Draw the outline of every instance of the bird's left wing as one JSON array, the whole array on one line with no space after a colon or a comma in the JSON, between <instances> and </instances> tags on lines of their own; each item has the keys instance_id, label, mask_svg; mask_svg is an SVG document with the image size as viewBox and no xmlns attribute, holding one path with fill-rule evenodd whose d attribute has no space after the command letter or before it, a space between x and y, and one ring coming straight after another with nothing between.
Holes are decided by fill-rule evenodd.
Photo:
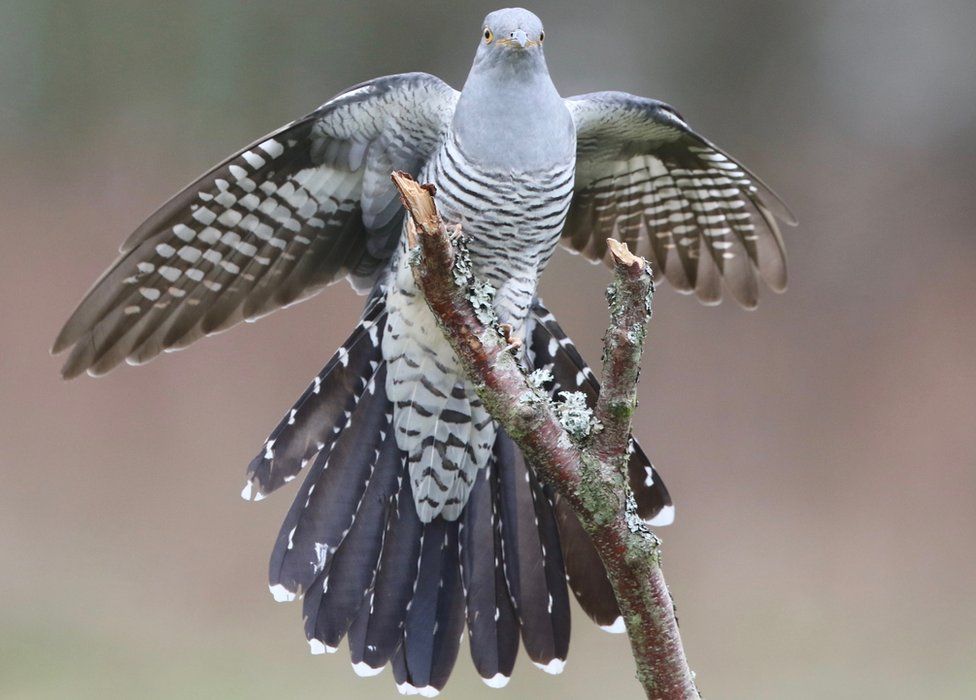
<instances>
[{"instance_id":1,"label":"bird's left wing","mask_svg":"<svg viewBox=\"0 0 976 700\"><path fill-rule=\"evenodd\" d=\"M447 131L458 93L431 74L413 73L384 77L348 89L308 115L269 134L218 165L184 189L144 222L121 247L121 255L93 286L61 331L52 350L56 353L72 348L61 374L69 378L86 371L94 375L107 372L122 361L143 363L162 351L182 348L199 338L306 298L330 283L347 276L359 289L368 286L390 257L399 238L402 209L389 175L394 169L416 173Z\"/></svg>"},{"instance_id":2,"label":"bird's left wing","mask_svg":"<svg viewBox=\"0 0 976 700\"><path fill-rule=\"evenodd\" d=\"M604 92L573 97L565 100L577 127L577 159L574 197L563 233L563 245L594 260L606 259L606 239L614 236L651 261L680 292L695 293L703 303L717 303L722 298L721 278L739 303L750 308L758 303L757 272L775 292L785 289L787 276L784 246L776 218L793 225L796 221L782 201L746 168L691 129L674 109L660 102L620 92Z\"/></svg>"}]
</instances>

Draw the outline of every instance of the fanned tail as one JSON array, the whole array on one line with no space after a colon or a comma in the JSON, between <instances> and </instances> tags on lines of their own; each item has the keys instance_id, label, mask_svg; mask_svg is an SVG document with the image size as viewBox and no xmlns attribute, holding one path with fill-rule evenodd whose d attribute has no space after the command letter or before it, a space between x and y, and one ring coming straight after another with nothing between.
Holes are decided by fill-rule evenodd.
<instances>
[{"instance_id":1,"label":"fanned tail","mask_svg":"<svg viewBox=\"0 0 976 700\"><path fill-rule=\"evenodd\" d=\"M570 635L570 587L589 616L608 631L624 631L614 595L596 551L571 510L535 476L513 441L499 428L486 464L478 470L460 518L449 520L439 516L424 524L419 516L405 453L398 448L394 426L394 406L386 392L387 365L380 350L387 315L382 292L370 299L359 325L279 425L250 466L247 492L262 497L294 478L307 465L307 473L277 537L270 564L270 589L279 602L302 597L305 631L312 653L334 652L346 637L354 670L361 676L376 675L389 663L400 693L434 696L445 686L455 663L466 625L472 659L481 678L491 687L503 687L511 677L520 643L533 663L549 673L560 673L567 659ZM529 326L529 357L536 368L548 367L554 375L551 391L584 391L592 404L600 387L546 308L536 303ZM642 452L635 447L629 469L641 516L657 525L673 513L667 491Z\"/></svg>"}]
</instances>

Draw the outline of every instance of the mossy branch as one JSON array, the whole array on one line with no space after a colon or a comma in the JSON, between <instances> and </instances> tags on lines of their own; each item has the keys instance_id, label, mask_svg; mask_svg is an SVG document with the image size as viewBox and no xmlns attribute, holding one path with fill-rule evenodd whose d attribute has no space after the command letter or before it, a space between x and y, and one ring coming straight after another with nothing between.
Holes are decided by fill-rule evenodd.
<instances>
[{"instance_id":1,"label":"mossy branch","mask_svg":"<svg viewBox=\"0 0 976 700\"><path fill-rule=\"evenodd\" d=\"M518 342L485 310L478 282L466 259L457 254L451 235L436 210L433 186L418 184L410 175L398 172L392 175L409 215L408 230L415 279L434 315L493 418L506 429L542 480L553 486L570 505L590 537L605 566L625 622L637 668L637 676L649 698L667 700L699 697L681 642L672 601L660 567L659 541L640 519L626 480L624 467L630 447L631 418L636 404L636 386L646 326L650 318L653 284L647 262L631 254L626 245L609 241L614 264L614 281L608 292L612 320L604 339L604 385L594 415L581 417L570 401L562 407L552 404L537 378L528 375L512 351Z\"/></svg>"}]
</instances>

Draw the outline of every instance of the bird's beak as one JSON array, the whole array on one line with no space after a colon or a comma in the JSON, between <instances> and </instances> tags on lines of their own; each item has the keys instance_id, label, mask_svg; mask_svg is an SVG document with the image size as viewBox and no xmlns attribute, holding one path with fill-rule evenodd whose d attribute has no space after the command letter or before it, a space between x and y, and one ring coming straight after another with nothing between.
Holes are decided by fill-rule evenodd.
<instances>
[{"instance_id":1,"label":"bird's beak","mask_svg":"<svg viewBox=\"0 0 976 700\"><path fill-rule=\"evenodd\" d=\"M524 49L529 42L527 34L522 30L517 30L512 33L512 38L519 46L519 47Z\"/></svg>"}]
</instances>

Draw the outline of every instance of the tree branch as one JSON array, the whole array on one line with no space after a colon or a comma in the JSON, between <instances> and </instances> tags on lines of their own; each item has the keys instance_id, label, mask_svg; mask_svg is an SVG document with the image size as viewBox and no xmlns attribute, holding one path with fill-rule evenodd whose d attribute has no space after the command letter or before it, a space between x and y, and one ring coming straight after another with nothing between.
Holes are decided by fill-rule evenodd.
<instances>
[{"instance_id":1,"label":"tree branch","mask_svg":"<svg viewBox=\"0 0 976 700\"><path fill-rule=\"evenodd\" d=\"M490 414L517 443L536 472L568 502L592 540L604 564L625 621L637 667L637 676L649 698L668 700L699 697L682 646L671 598L660 567L659 541L639 517L627 483L625 465L629 451L631 417L636 404L636 384L654 287L647 262L632 255L624 244L610 241L615 277L608 293L612 320L604 339L604 378L594 418L585 426L571 424L572 434L562 423L556 406L544 391L531 384L513 349L518 346L499 327L482 283L475 277L463 246L455 245L434 204L434 187L417 183L405 172L392 175L408 213L409 257L416 282Z\"/></svg>"}]
</instances>

